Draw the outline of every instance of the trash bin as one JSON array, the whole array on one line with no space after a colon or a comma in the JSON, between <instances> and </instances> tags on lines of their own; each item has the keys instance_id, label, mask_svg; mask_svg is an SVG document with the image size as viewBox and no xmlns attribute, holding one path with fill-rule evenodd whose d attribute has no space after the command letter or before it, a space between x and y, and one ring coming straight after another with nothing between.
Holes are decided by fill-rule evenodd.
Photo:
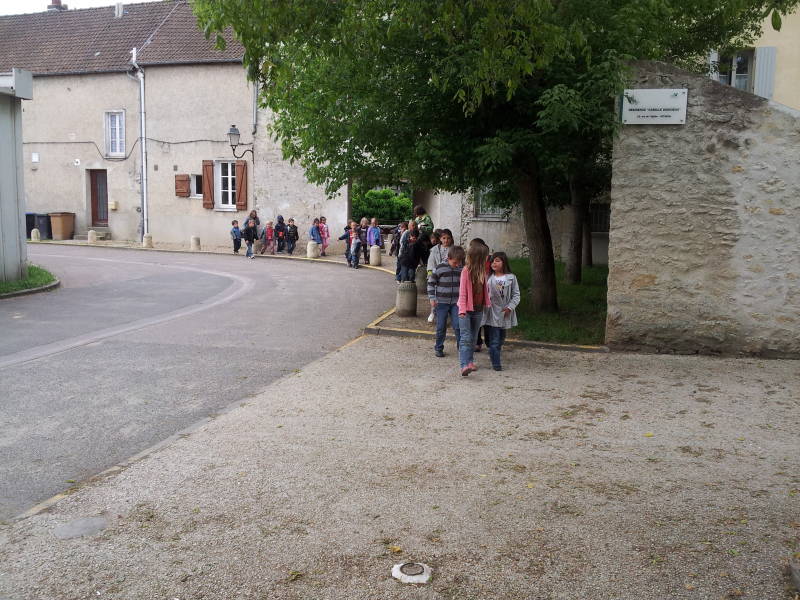
<instances>
[{"instance_id":1,"label":"trash bin","mask_svg":"<svg viewBox=\"0 0 800 600\"><path fill-rule=\"evenodd\" d=\"M26 221L26 238L30 239L31 235L31 230L36 227L36 213L25 213Z\"/></svg>"},{"instance_id":2,"label":"trash bin","mask_svg":"<svg viewBox=\"0 0 800 600\"><path fill-rule=\"evenodd\" d=\"M75 213L65 212L48 213L51 221L52 240L68 240L72 239L74 230Z\"/></svg>"},{"instance_id":3,"label":"trash bin","mask_svg":"<svg viewBox=\"0 0 800 600\"><path fill-rule=\"evenodd\" d=\"M41 239L52 239L50 216L47 214L35 214L35 227L39 230Z\"/></svg>"}]
</instances>

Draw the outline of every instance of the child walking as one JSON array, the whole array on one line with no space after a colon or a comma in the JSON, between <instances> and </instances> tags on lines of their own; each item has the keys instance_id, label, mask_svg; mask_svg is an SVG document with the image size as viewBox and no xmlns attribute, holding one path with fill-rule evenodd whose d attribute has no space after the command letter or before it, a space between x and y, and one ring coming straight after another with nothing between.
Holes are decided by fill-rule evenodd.
<instances>
[{"instance_id":1,"label":"child walking","mask_svg":"<svg viewBox=\"0 0 800 600\"><path fill-rule=\"evenodd\" d=\"M477 334L482 322L484 307L490 307L491 303L486 266L488 255L488 248L482 244L471 244L467 252L465 268L461 271L458 305L459 326L460 332L459 354L461 370L461 375L465 377L477 369L473 356Z\"/></svg>"},{"instance_id":2,"label":"child walking","mask_svg":"<svg viewBox=\"0 0 800 600\"><path fill-rule=\"evenodd\" d=\"M520 291L517 279L511 272L507 255L503 252L496 252L492 255L491 264L492 273L488 280L490 303L484 310L484 332L492 366L495 371L502 371L501 358L501 350L506 337L506 330L518 325L515 310L520 301Z\"/></svg>"},{"instance_id":3,"label":"child walking","mask_svg":"<svg viewBox=\"0 0 800 600\"><path fill-rule=\"evenodd\" d=\"M326 250L329 245L329 241L331 236L329 229L327 225L326 217L322 216L319 219L319 228L321 240L321 256L326 256Z\"/></svg>"},{"instance_id":4,"label":"child walking","mask_svg":"<svg viewBox=\"0 0 800 600\"><path fill-rule=\"evenodd\" d=\"M275 255L275 231L272 221L268 221L265 226L262 235L263 244L261 249L260 254L264 254L268 249L270 252L270 254Z\"/></svg>"},{"instance_id":5,"label":"child walking","mask_svg":"<svg viewBox=\"0 0 800 600\"><path fill-rule=\"evenodd\" d=\"M377 218L372 218L367 234L367 243L369 248L376 245L383 249L384 245L381 229L380 229Z\"/></svg>"},{"instance_id":6,"label":"child walking","mask_svg":"<svg viewBox=\"0 0 800 600\"><path fill-rule=\"evenodd\" d=\"M238 220L232 220L232 228L230 232L231 238L233 241L233 250L234 254L238 254L241 247L242 239L242 234L241 230L239 226Z\"/></svg>"},{"instance_id":7,"label":"child walking","mask_svg":"<svg viewBox=\"0 0 800 600\"><path fill-rule=\"evenodd\" d=\"M287 254L292 255L299 237L298 229L293 218L290 218L287 222Z\"/></svg>"},{"instance_id":8,"label":"child walking","mask_svg":"<svg viewBox=\"0 0 800 600\"><path fill-rule=\"evenodd\" d=\"M258 237L258 229L255 220L251 218L248 221L247 227L242 231L242 236L246 244L246 258L255 259L253 252L253 246Z\"/></svg>"},{"instance_id":9,"label":"child walking","mask_svg":"<svg viewBox=\"0 0 800 600\"><path fill-rule=\"evenodd\" d=\"M458 303L461 274L465 257L465 250L459 246L449 248L447 259L438 265L429 276L427 288L431 306L436 315L436 327L435 356L444 358L444 341L446 336L447 322L448 316L454 330L456 342L458 346L459 332Z\"/></svg>"},{"instance_id":10,"label":"child walking","mask_svg":"<svg viewBox=\"0 0 800 600\"><path fill-rule=\"evenodd\" d=\"M277 252L279 253L284 251L286 246L286 240L287 226L284 221L284 217L278 214L277 218L277 222L274 228L274 236L277 243Z\"/></svg>"}]
</instances>

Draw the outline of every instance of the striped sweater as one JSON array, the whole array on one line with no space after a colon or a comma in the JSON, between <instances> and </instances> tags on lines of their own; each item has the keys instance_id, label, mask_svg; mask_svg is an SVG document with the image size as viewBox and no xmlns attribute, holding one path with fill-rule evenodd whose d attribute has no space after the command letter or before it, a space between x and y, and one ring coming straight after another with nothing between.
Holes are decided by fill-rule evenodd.
<instances>
[{"instance_id":1,"label":"striped sweater","mask_svg":"<svg viewBox=\"0 0 800 600\"><path fill-rule=\"evenodd\" d=\"M436 267L428 277L427 291L429 299L442 304L456 304L459 297L459 289L462 267L453 268L447 262L443 262Z\"/></svg>"}]
</instances>

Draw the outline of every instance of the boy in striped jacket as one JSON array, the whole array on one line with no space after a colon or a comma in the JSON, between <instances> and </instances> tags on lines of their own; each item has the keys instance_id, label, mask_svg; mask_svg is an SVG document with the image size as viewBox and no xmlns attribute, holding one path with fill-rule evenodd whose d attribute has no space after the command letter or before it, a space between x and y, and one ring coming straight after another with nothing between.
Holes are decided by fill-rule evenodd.
<instances>
[{"instance_id":1,"label":"boy in striped jacket","mask_svg":"<svg viewBox=\"0 0 800 600\"><path fill-rule=\"evenodd\" d=\"M436 331L435 354L438 358L444 356L444 342L446 335L448 315L455 334L456 344L459 338L458 313L457 303L459 296L460 277L465 258L465 250L459 246L454 246L449 249L446 262L439 264L431 273L428 278L427 290L432 309L436 316Z\"/></svg>"}]
</instances>

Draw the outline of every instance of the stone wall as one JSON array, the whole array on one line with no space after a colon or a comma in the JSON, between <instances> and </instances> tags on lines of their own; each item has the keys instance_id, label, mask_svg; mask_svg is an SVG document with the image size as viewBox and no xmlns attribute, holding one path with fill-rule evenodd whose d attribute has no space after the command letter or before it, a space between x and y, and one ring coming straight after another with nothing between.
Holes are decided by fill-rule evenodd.
<instances>
[{"instance_id":1,"label":"stone wall","mask_svg":"<svg viewBox=\"0 0 800 600\"><path fill-rule=\"evenodd\" d=\"M610 263L606 341L612 348L639 349L663 352L755 354L779 356L800 356L800 173L800 113L662 63L636 63L632 88L689 88L687 125L668 126L625 126L614 147L609 258Z\"/></svg>"}]
</instances>

